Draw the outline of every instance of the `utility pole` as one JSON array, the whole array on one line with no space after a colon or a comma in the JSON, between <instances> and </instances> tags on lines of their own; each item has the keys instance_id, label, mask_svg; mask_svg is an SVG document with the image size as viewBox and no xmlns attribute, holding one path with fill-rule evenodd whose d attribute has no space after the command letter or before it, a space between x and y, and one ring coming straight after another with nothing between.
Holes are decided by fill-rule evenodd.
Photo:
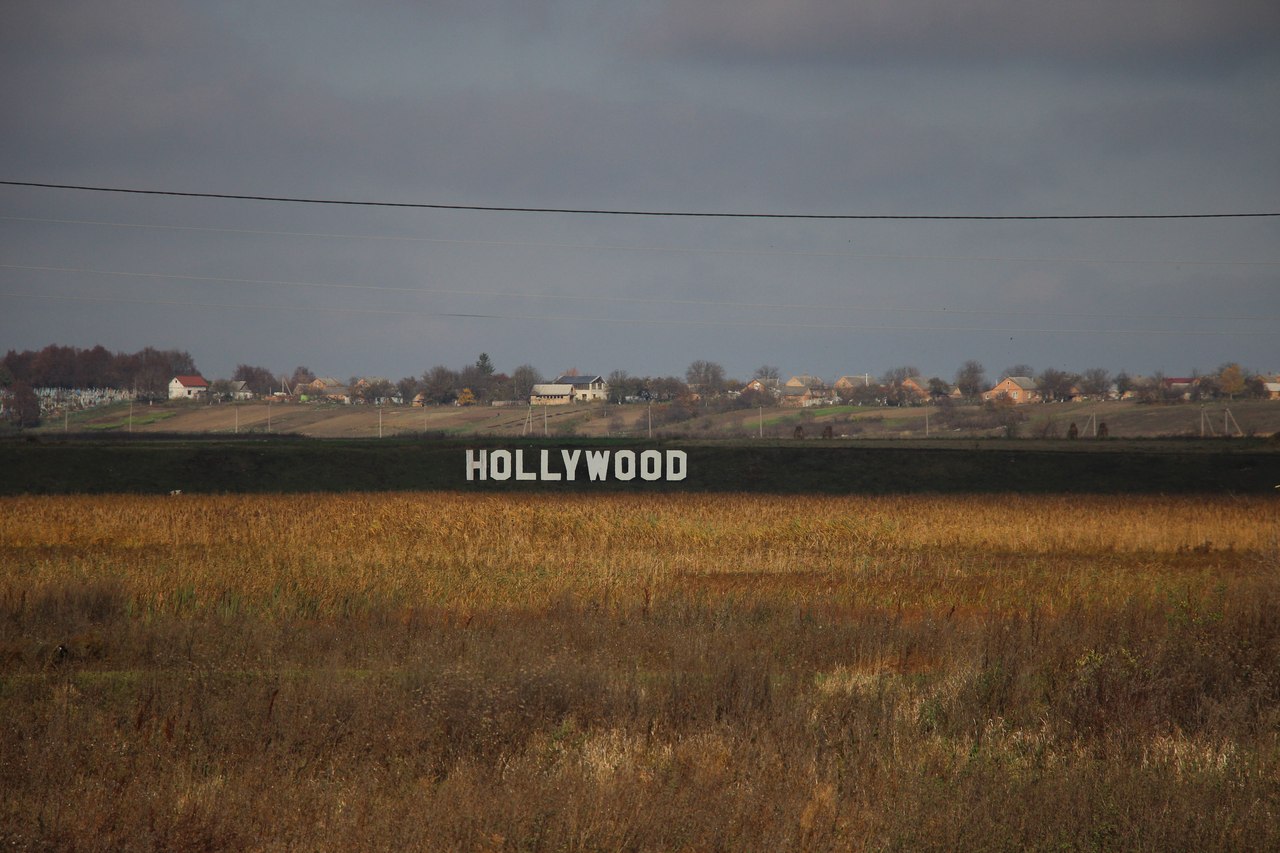
<instances>
[{"instance_id":1,"label":"utility pole","mask_svg":"<svg viewBox=\"0 0 1280 853\"><path fill-rule=\"evenodd\" d=\"M129 419L128 432L132 434L133 422L133 414L134 404L132 399L130 402L130 408Z\"/></svg>"},{"instance_id":2,"label":"utility pole","mask_svg":"<svg viewBox=\"0 0 1280 853\"><path fill-rule=\"evenodd\" d=\"M272 401L268 400L267 405L267 421L268 433L270 434L272 430L271 415L271 402Z\"/></svg>"},{"instance_id":3,"label":"utility pole","mask_svg":"<svg viewBox=\"0 0 1280 853\"><path fill-rule=\"evenodd\" d=\"M759 409L759 438L762 439L763 437L763 409L762 405Z\"/></svg>"},{"instance_id":4,"label":"utility pole","mask_svg":"<svg viewBox=\"0 0 1280 853\"><path fill-rule=\"evenodd\" d=\"M234 433L238 435L238 414L239 406L237 405L233 407L235 415L235 420Z\"/></svg>"},{"instance_id":5,"label":"utility pole","mask_svg":"<svg viewBox=\"0 0 1280 853\"><path fill-rule=\"evenodd\" d=\"M382 406L378 406L378 437L381 439L383 436L382 409Z\"/></svg>"},{"instance_id":6,"label":"utility pole","mask_svg":"<svg viewBox=\"0 0 1280 853\"><path fill-rule=\"evenodd\" d=\"M652 440L652 418L651 414L652 402L653 401L649 400L647 410L648 434L648 438Z\"/></svg>"},{"instance_id":7,"label":"utility pole","mask_svg":"<svg viewBox=\"0 0 1280 853\"><path fill-rule=\"evenodd\" d=\"M1243 437L1244 433L1234 415L1229 409L1224 409L1224 435L1229 435L1227 422L1229 418L1230 423L1234 424L1236 431L1239 436Z\"/></svg>"}]
</instances>

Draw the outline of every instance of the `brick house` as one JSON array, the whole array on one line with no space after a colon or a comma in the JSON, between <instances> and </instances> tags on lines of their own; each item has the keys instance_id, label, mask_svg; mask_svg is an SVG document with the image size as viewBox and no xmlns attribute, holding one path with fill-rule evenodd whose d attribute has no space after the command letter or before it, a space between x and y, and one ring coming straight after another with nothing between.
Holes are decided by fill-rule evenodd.
<instances>
[{"instance_id":1,"label":"brick house","mask_svg":"<svg viewBox=\"0 0 1280 853\"><path fill-rule=\"evenodd\" d=\"M1007 399L1016 404L1040 402L1043 398L1034 381L1028 377L1005 377L995 386L982 394L982 400L987 401L1001 399Z\"/></svg>"},{"instance_id":2,"label":"brick house","mask_svg":"<svg viewBox=\"0 0 1280 853\"><path fill-rule=\"evenodd\" d=\"M927 382L918 377L908 377L902 381L900 386L906 393L913 396L918 400L927 400L931 398L931 394Z\"/></svg>"}]
</instances>

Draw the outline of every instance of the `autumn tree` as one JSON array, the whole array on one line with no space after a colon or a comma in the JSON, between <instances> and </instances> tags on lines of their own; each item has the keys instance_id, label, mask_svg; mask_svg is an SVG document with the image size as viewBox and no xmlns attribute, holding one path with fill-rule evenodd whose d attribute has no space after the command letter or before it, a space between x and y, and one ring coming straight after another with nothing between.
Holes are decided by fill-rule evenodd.
<instances>
[{"instance_id":1,"label":"autumn tree","mask_svg":"<svg viewBox=\"0 0 1280 853\"><path fill-rule=\"evenodd\" d=\"M1246 386L1246 374L1239 364L1233 362L1222 365L1217 372L1217 382L1221 393L1226 394L1230 400L1234 400L1235 395L1242 393Z\"/></svg>"},{"instance_id":2,"label":"autumn tree","mask_svg":"<svg viewBox=\"0 0 1280 853\"><path fill-rule=\"evenodd\" d=\"M456 402L460 406L470 406L476 404L476 398L470 387L465 387L458 393Z\"/></svg>"}]
</instances>

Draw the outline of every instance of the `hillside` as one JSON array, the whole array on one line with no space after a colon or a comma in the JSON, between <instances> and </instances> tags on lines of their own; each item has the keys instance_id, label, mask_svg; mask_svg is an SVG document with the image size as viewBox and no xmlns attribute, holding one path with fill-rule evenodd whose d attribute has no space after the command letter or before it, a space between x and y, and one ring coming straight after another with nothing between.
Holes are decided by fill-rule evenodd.
<instances>
[{"instance_id":1,"label":"hillside","mask_svg":"<svg viewBox=\"0 0 1280 853\"><path fill-rule=\"evenodd\" d=\"M873 407L839 406L804 410L771 408L716 412L707 410L683 421L666 422L663 405L652 406L653 436L793 438L798 425L810 439L819 437L828 425L836 439L963 438L1006 436L1008 422L1016 438L1066 438L1070 424L1075 423L1082 437L1091 437L1094 424L1105 424L1111 438L1199 437L1221 436L1225 432L1264 436L1280 433L1280 401L1242 401L1237 403L1150 405L1126 401L1118 402L1029 405L994 414L980 406L928 407ZM447 436L649 437L650 409L646 404L535 408L523 407L384 407L259 402L214 405L179 402L134 407L130 427L130 406L123 404L47 419L37 432L228 434L282 433L321 438L379 438L426 433Z\"/></svg>"}]
</instances>

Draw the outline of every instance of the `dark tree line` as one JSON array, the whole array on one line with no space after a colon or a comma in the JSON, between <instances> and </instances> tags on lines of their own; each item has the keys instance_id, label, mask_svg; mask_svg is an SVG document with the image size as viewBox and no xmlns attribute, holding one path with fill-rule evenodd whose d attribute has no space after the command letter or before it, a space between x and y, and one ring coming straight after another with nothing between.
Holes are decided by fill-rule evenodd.
<instances>
[{"instance_id":1,"label":"dark tree line","mask_svg":"<svg viewBox=\"0 0 1280 853\"><path fill-rule=\"evenodd\" d=\"M101 345L88 349L52 344L38 351L8 351L0 363L14 380L35 388L117 388L131 390L144 397L166 398L169 380L178 375L198 374L192 355L184 351L163 350L147 347L135 353L111 352Z\"/></svg>"}]
</instances>

